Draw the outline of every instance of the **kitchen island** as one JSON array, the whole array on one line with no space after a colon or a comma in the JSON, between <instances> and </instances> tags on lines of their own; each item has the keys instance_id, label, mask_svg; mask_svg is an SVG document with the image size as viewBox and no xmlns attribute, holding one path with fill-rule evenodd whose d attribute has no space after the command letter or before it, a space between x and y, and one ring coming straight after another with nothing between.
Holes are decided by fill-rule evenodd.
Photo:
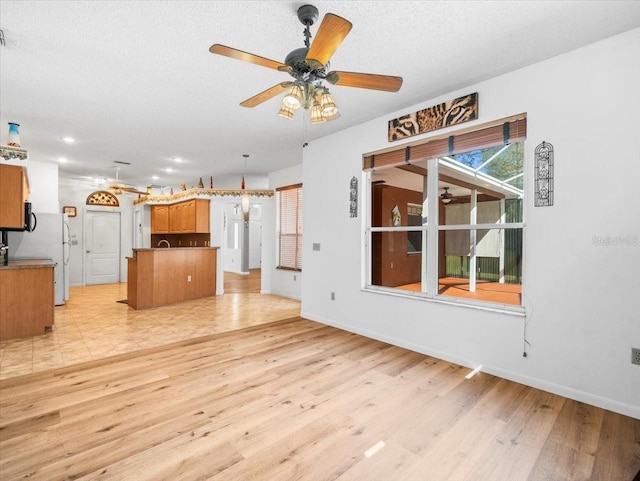
<instances>
[{"instance_id":1,"label":"kitchen island","mask_svg":"<svg viewBox=\"0 0 640 481\"><path fill-rule=\"evenodd\" d=\"M133 257L128 257L128 282L127 287L128 305L137 310L157 307L189 300L212 296L216 295L216 275L217 247L177 247L175 248L157 248L133 249Z\"/></svg>"},{"instance_id":2,"label":"kitchen island","mask_svg":"<svg viewBox=\"0 0 640 481\"><path fill-rule=\"evenodd\" d=\"M50 259L10 259L8 265L0 264L0 341L17 338L44 334L54 326L54 268L56 264Z\"/></svg>"}]
</instances>

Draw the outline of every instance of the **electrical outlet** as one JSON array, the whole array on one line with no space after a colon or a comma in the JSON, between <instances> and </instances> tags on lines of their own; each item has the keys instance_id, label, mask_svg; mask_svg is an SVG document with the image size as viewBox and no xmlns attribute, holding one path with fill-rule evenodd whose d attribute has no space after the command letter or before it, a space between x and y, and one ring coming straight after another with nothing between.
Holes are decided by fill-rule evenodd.
<instances>
[{"instance_id":1,"label":"electrical outlet","mask_svg":"<svg viewBox=\"0 0 640 481\"><path fill-rule=\"evenodd\" d=\"M313 251L320 251L320 243L313 243Z\"/></svg>"},{"instance_id":2,"label":"electrical outlet","mask_svg":"<svg viewBox=\"0 0 640 481\"><path fill-rule=\"evenodd\" d=\"M191 282L191 277L189 274L187 277L187 282Z\"/></svg>"},{"instance_id":3,"label":"electrical outlet","mask_svg":"<svg viewBox=\"0 0 640 481\"><path fill-rule=\"evenodd\" d=\"M331 300L335 300L335 292L331 292Z\"/></svg>"},{"instance_id":4,"label":"electrical outlet","mask_svg":"<svg viewBox=\"0 0 640 481\"><path fill-rule=\"evenodd\" d=\"M632 358L631 360L632 364L640 365L640 348L632 348Z\"/></svg>"}]
</instances>

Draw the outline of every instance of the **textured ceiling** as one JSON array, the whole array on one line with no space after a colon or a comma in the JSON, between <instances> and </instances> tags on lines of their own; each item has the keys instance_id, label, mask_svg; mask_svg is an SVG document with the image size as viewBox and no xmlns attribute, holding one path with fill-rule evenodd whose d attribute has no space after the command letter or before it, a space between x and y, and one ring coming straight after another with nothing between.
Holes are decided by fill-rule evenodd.
<instances>
[{"instance_id":1,"label":"textured ceiling","mask_svg":"<svg viewBox=\"0 0 640 481\"><path fill-rule=\"evenodd\" d=\"M331 89L342 116L334 122L312 126L298 113L292 122L276 116L281 100L279 96L249 110L238 103L288 78L287 74L209 53L210 45L219 43L282 62L289 51L303 46L303 28L295 14L302 1L26 1L0 0L0 23L6 42L0 49L0 140L4 144L8 121L21 123L21 139L32 160L56 162L60 156L69 160L60 166L60 178L115 177L114 160L133 164L120 169L119 178L137 186L195 184L199 177L222 178L245 171L242 153L250 153L246 173L257 176L301 162L302 144L350 126L640 26L640 1L314 1L322 16L330 12L352 21L353 29L331 59L331 69L402 76L405 82L398 94L336 86ZM76 138L71 146L61 141L63 135ZM184 159L180 165L172 161L175 156ZM169 166L176 171L170 174L163 170Z\"/></svg>"}]
</instances>

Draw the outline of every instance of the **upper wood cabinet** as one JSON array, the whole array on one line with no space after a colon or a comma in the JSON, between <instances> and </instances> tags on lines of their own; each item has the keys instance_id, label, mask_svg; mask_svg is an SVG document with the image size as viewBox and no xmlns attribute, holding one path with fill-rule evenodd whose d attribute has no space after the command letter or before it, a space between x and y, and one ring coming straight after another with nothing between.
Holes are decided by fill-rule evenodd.
<instances>
[{"instance_id":1,"label":"upper wood cabinet","mask_svg":"<svg viewBox=\"0 0 640 481\"><path fill-rule=\"evenodd\" d=\"M151 234L165 233L169 233L169 205L151 205Z\"/></svg>"},{"instance_id":2,"label":"upper wood cabinet","mask_svg":"<svg viewBox=\"0 0 640 481\"><path fill-rule=\"evenodd\" d=\"M178 234L201 233L207 234L210 232L209 221L209 207L210 201L206 199L194 199L186 201L180 202L168 205L155 205L151 206L151 234L158 234L165 233Z\"/></svg>"},{"instance_id":3,"label":"upper wood cabinet","mask_svg":"<svg viewBox=\"0 0 640 481\"><path fill-rule=\"evenodd\" d=\"M24 203L28 199L29 191L26 176L22 166L0 164L0 228L22 229L25 224L25 210Z\"/></svg>"}]
</instances>

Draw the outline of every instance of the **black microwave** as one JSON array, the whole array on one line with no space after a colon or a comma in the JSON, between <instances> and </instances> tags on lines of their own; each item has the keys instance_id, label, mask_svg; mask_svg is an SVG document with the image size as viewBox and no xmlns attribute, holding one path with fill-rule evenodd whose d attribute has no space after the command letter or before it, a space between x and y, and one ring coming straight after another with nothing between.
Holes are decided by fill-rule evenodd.
<instances>
[{"instance_id":1,"label":"black microwave","mask_svg":"<svg viewBox=\"0 0 640 481\"><path fill-rule=\"evenodd\" d=\"M24 222L25 222L23 230L30 232L35 230L37 223L37 219L35 213L32 212L32 206L31 202L25 202L24 207Z\"/></svg>"}]
</instances>

